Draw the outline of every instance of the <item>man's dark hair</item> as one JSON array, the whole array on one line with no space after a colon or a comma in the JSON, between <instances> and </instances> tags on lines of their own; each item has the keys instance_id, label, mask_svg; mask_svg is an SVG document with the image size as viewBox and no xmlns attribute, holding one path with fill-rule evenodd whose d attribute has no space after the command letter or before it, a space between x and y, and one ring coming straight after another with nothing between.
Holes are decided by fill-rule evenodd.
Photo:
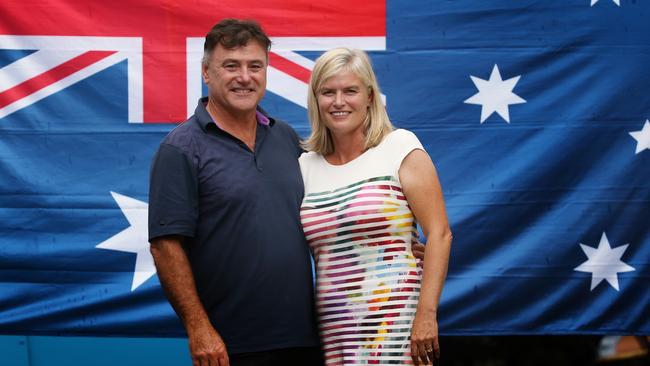
<instances>
[{"instance_id":1,"label":"man's dark hair","mask_svg":"<svg viewBox=\"0 0 650 366\"><path fill-rule=\"evenodd\" d=\"M231 49L247 45L252 40L257 42L268 52L271 46L271 41L256 21L252 20L241 20L232 18L228 18L220 21L211 29L205 37L203 62L204 66L208 64L209 58L215 48L220 44L227 49Z\"/></svg>"}]
</instances>

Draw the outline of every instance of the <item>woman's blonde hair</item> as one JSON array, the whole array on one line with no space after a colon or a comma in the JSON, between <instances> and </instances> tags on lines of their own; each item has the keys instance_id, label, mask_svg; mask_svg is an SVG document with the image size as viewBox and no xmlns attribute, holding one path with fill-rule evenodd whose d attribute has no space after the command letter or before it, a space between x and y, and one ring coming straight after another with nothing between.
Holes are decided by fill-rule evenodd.
<instances>
[{"instance_id":1,"label":"woman's blonde hair","mask_svg":"<svg viewBox=\"0 0 650 366\"><path fill-rule=\"evenodd\" d=\"M308 90L308 114L311 124L312 132L309 138L302 144L307 151L314 151L323 155L328 155L334 151L334 146L331 135L320 114L318 104L318 93L323 83L329 78L343 71L349 71L356 75L368 89L370 99L370 103L364 123L365 141L364 150L377 146L382 141L384 137L394 129L389 119L381 99L381 94L377 81L367 54L363 50L343 48L336 48L326 52L317 59L311 75Z\"/></svg>"}]
</instances>

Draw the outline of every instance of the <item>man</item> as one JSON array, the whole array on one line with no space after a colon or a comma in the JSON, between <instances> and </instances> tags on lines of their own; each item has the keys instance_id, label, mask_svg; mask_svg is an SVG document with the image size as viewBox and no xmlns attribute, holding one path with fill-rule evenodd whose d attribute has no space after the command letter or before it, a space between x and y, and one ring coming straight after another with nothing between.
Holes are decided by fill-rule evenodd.
<instances>
[{"instance_id":1,"label":"man","mask_svg":"<svg viewBox=\"0 0 650 366\"><path fill-rule=\"evenodd\" d=\"M314 319L312 278L309 254L300 223L299 210L303 195L303 185L297 159L301 151L296 133L284 122L269 117L257 106L265 92L270 41L256 22L227 19L217 23L206 36L202 72L209 96L200 100L193 116L173 130L161 144L152 164L149 201L149 239L159 278L169 300L182 321L188 335L193 365L320 365L322 360Z\"/></svg>"}]
</instances>

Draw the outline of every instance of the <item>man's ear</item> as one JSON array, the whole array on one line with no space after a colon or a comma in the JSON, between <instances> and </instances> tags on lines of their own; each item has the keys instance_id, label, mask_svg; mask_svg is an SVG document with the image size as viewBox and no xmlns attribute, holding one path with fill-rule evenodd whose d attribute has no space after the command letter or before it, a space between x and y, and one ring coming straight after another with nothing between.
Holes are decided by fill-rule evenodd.
<instances>
[{"instance_id":1,"label":"man's ear","mask_svg":"<svg viewBox=\"0 0 650 366\"><path fill-rule=\"evenodd\" d=\"M202 76L204 83L206 83L207 84L209 80L208 69L209 65L206 65L202 63L201 67L202 71Z\"/></svg>"}]
</instances>

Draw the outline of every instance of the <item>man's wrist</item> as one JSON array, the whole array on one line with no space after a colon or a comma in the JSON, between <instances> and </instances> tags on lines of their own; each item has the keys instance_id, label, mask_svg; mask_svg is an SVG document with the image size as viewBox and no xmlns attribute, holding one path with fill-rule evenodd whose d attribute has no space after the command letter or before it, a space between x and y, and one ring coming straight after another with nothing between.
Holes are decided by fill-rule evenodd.
<instances>
[{"instance_id":1,"label":"man's wrist","mask_svg":"<svg viewBox=\"0 0 650 366\"><path fill-rule=\"evenodd\" d=\"M198 311L191 311L191 316L184 317L183 322L186 329L188 333L195 331L202 331L206 329L212 328L211 322L203 310Z\"/></svg>"}]
</instances>

